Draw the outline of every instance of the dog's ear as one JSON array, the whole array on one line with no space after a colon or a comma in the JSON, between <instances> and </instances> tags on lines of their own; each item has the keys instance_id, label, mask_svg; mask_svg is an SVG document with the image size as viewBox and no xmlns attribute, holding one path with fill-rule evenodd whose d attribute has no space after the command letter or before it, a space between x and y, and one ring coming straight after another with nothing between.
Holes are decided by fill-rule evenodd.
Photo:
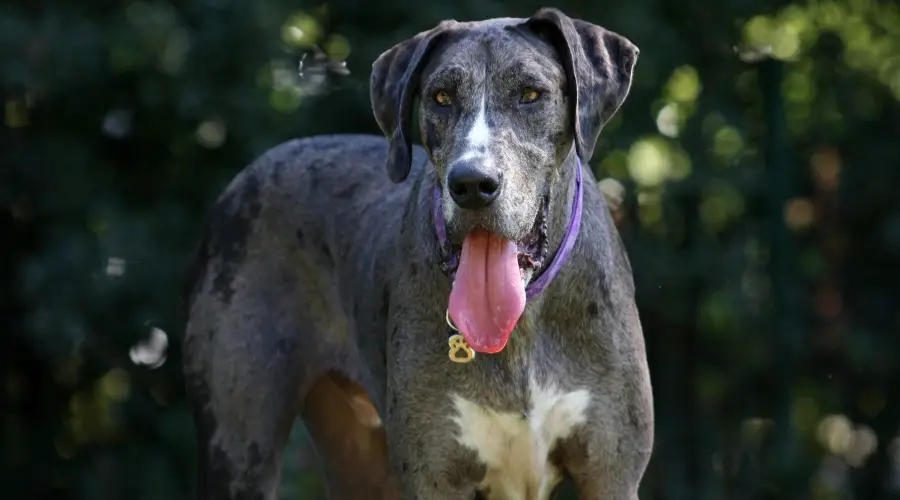
<instances>
[{"instance_id":1,"label":"dog's ear","mask_svg":"<svg viewBox=\"0 0 900 500\"><path fill-rule=\"evenodd\" d=\"M421 72L427 64L429 54L445 32L457 22L453 20L442 21L435 29L422 32L412 38L398 44L380 55L373 64L370 82L370 96L373 113L380 128L389 141L389 150L386 166L389 178L396 183L403 182L410 172L412 143L411 138L412 116L415 98L418 89Z\"/></svg>"},{"instance_id":2,"label":"dog's ear","mask_svg":"<svg viewBox=\"0 0 900 500\"><path fill-rule=\"evenodd\" d=\"M557 9L543 8L525 22L526 26L552 44L558 53L567 77L567 90L570 112L574 119L575 145L580 158L585 162L590 160L601 129L620 107L628 95L631 85L633 72L639 53L637 46L624 37L601 27L584 21L570 18Z\"/></svg>"}]
</instances>

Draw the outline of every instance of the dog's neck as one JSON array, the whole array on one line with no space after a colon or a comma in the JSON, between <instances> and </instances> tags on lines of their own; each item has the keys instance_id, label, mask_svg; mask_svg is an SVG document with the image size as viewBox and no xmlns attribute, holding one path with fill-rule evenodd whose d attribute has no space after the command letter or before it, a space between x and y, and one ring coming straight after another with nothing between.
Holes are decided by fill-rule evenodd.
<instances>
[{"instance_id":1,"label":"dog's neck","mask_svg":"<svg viewBox=\"0 0 900 500\"><path fill-rule=\"evenodd\" d=\"M566 255L560 255L561 246L566 235L575 219L573 215L575 197L580 195L579 190L584 190L584 171L587 167L581 163L574 147L557 170L552 173L556 178L548 181L550 188L549 196L550 200L546 222L547 226L548 254L557 257L556 261L562 260L559 264L564 264L573 257L574 249L574 244L578 237L578 230L569 235L572 246L566 251ZM577 216L579 225L584 214L578 213ZM544 264L549 265L549 261Z\"/></svg>"},{"instance_id":2,"label":"dog's neck","mask_svg":"<svg viewBox=\"0 0 900 500\"><path fill-rule=\"evenodd\" d=\"M547 235L551 258L544 265L526 288L526 295L529 300L541 294L561 270L573 253L580 230L583 200L583 175L581 162L573 148L559 169L551 174L559 178L550 180L549 206L547 216ZM452 273L457 266L456 257L451 251L447 235L446 225L441 206L441 191L435 183L433 190L433 220L439 248L442 254L442 265L445 272Z\"/></svg>"}]
</instances>

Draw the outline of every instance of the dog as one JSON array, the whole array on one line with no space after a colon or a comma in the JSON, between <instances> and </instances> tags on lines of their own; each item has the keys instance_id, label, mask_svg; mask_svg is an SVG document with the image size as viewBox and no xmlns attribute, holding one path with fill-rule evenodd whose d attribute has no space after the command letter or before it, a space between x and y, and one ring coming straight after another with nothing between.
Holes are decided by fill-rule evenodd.
<instances>
[{"instance_id":1,"label":"dog","mask_svg":"<svg viewBox=\"0 0 900 500\"><path fill-rule=\"evenodd\" d=\"M373 63L370 81L372 112L385 137L362 135L317 136L289 141L264 153L232 180L213 207L186 285L188 309L183 354L187 393L195 420L198 448L198 500L277 499L283 450L298 414L307 428L322 463L327 496L333 499L474 499L546 500L564 479L586 500L634 500L653 448L652 393L630 262L588 164L602 126L616 113L628 95L639 49L624 36L545 7L529 18L507 18L473 22L446 21L388 49ZM424 147L412 146L413 128L417 128Z\"/></svg>"}]
</instances>

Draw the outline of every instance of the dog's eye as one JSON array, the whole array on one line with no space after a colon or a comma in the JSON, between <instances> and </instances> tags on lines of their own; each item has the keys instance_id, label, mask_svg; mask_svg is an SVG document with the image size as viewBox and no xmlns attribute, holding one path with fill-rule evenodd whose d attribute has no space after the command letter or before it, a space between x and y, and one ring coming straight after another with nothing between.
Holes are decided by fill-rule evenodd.
<instances>
[{"instance_id":1,"label":"dog's eye","mask_svg":"<svg viewBox=\"0 0 900 500\"><path fill-rule=\"evenodd\" d=\"M447 92L442 90L435 93L433 96L434 101L439 105L444 107L449 105L453 102L450 96Z\"/></svg>"},{"instance_id":2,"label":"dog's eye","mask_svg":"<svg viewBox=\"0 0 900 500\"><path fill-rule=\"evenodd\" d=\"M525 88L522 92L521 99L521 103L526 104L532 103L538 100L541 96L541 92L535 89L531 88Z\"/></svg>"}]
</instances>

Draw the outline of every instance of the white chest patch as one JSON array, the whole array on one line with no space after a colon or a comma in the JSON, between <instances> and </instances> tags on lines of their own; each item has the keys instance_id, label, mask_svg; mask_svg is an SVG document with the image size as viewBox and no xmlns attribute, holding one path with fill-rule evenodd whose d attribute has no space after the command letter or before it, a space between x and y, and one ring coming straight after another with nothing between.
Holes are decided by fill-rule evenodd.
<instances>
[{"instance_id":1,"label":"white chest patch","mask_svg":"<svg viewBox=\"0 0 900 500\"><path fill-rule=\"evenodd\" d=\"M569 437L578 426L585 423L591 394L585 389L565 392L531 382L529 386L529 406L527 416L520 413L499 412L474 403L457 394L451 394L456 412L452 419L458 426L456 439L463 446L476 452L479 458L488 468L481 487L490 489L492 497L513 500L546 500L562 478L560 472L548 461L549 455L557 441Z\"/></svg>"}]
</instances>

